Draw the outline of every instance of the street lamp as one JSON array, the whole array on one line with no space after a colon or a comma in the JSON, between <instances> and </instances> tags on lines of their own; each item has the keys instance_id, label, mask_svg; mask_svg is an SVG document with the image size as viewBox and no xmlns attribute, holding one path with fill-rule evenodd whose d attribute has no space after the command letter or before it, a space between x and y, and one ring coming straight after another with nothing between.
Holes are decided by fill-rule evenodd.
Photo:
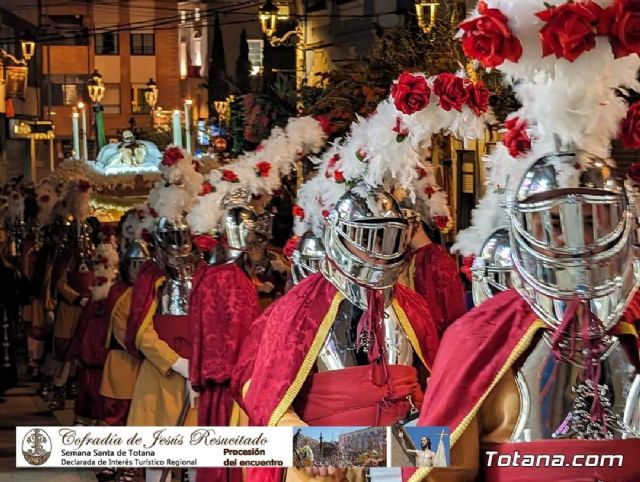
<instances>
[{"instance_id":1,"label":"street lamp","mask_svg":"<svg viewBox=\"0 0 640 482\"><path fill-rule=\"evenodd\" d=\"M93 104L95 119L97 150L98 152L106 143L106 138L104 130L103 113L103 108L100 103L104 97L105 91L105 85L103 81L102 76L95 68L87 83L88 94Z\"/></svg>"},{"instance_id":2,"label":"street lamp","mask_svg":"<svg viewBox=\"0 0 640 482\"><path fill-rule=\"evenodd\" d=\"M22 36L21 43L21 48L23 57L27 62L31 60L35 53L35 49L36 45L35 40L32 34L28 31Z\"/></svg>"},{"instance_id":3,"label":"street lamp","mask_svg":"<svg viewBox=\"0 0 640 482\"><path fill-rule=\"evenodd\" d=\"M436 21L436 14L439 3L437 0L415 0L415 8L418 25L424 33L429 33L435 25Z\"/></svg>"},{"instance_id":4,"label":"street lamp","mask_svg":"<svg viewBox=\"0 0 640 482\"><path fill-rule=\"evenodd\" d=\"M278 18L278 8L271 0L267 0L263 5L261 5L258 11L258 17L261 23L263 32L268 38L274 35L276 31L277 22Z\"/></svg>"},{"instance_id":5,"label":"street lamp","mask_svg":"<svg viewBox=\"0 0 640 482\"><path fill-rule=\"evenodd\" d=\"M154 110L158 100L158 88L156 83L151 77L146 85L144 92L145 100L150 108L151 120L151 126L153 129L154 123Z\"/></svg>"}]
</instances>

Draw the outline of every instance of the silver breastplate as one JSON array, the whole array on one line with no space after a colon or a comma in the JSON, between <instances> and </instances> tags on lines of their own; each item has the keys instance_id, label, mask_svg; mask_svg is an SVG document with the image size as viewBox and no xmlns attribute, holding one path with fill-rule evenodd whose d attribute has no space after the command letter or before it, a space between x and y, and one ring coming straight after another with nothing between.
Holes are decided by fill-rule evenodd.
<instances>
[{"instance_id":1,"label":"silver breastplate","mask_svg":"<svg viewBox=\"0 0 640 482\"><path fill-rule=\"evenodd\" d=\"M569 413L580 413L581 397L575 393L573 387L577 385L583 370L579 365L557 360L551 350L546 333L536 345L516 375L516 382L520 398L520 412L512 438L516 442L556 438L594 438L589 435L590 430L578 429L564 434L562 428ZM601 361L601 384L606 386L607 393L606 397L610 403L611 415L617 419L621 425L617 431L609 431L614 438L640 437L640 377L617 339L616 343L605 359ZM591 404L591 397L586 402L586 418ZM570 424L573 428L582 426Z\"/></svg>"},{"instance_id":2,"label":"silver breastplate","mask_svg":"<svg viewBox=\"0 0 640 482\"><path fill-rule=\"evenodd\" d=\"M191 278L184 278L182 279L168 279L161 289L161 295L160 314L167 315L172 315L183 316L188 314L189 306L189 299L191 288Z\"/></svg>"},{"instance_id":3,"label":"silver breastplate","mask_svg":"<svg viewBox=\"0 0 640 482\"><path fill-rule=\"evenodd\" d=\"M365 364L367 363L362 361L364 357L356 351L355 326L359 320L353 320L353 305L345 299L341 304L338 313L331 329L319 353L316 363L319 372L337 370ZM414 350L408 338L398 321L394 309L390 306L385 309L384 327L387 363L398 365L413 365L414 359Z\"/></svg>"}]
</instances>

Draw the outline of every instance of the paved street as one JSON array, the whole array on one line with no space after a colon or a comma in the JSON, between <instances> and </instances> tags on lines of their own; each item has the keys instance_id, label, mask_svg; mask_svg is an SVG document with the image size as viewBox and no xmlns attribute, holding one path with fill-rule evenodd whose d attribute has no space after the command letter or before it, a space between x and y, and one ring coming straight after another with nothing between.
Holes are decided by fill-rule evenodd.
<instances>
[{"instance_id":1,"label":"paved street","mask_svg":"<svg viewBox=\"0 0 640 482\"><path fill-rule=\"evenodd\" d=\"M96 482L92 471L84 471L64 469L15 469L15 426L24 426L70 425L73 420L72 401L68 401L64 410L51 412L44 401L35 394L36 384L28 382L24 376L24 367L21 367L21 379L20 386L7 392L5 404L0 404L0 482Z\"/></svg>"}]
</instances>

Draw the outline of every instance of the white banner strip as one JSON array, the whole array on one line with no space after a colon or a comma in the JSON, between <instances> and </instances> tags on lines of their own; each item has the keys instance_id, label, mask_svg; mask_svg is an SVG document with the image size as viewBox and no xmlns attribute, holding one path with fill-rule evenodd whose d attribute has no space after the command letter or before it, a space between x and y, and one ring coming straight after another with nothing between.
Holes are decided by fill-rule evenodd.
<instances>
[{"instance_id":1,"label":"white banner strip","mask_svg":"<svg viewBox=\"0 0 640 482\"><path fill-rule=\"evenodd\" d=\"M191 467L288 467L293 464L292 443L293 435L290 427L115 427L48 426L44 427L16 427L16 467L76 467L80 468L95 467L154 467L158 468Z\"/></svg>"}]
</instances>

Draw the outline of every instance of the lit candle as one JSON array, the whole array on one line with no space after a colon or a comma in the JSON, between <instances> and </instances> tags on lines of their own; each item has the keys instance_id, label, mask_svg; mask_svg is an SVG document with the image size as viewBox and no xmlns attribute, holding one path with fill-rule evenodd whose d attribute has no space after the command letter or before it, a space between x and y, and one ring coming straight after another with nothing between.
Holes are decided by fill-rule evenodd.
<instances>
[{"instance_id":1,"label":"lit candle","mask_svg":"<svg viewBox=\"0 0 640 482\"><path fill-rule=\"evenodd\" d=\"M74 148L73 159L76 160L80 160L80 150L79 127L79 113L74 110L72 117L73 139L73 150Z\"/></svg>"},{"instance_id":2,"label":"lit candle","mask_svg":"<svg viewBox=\"0 0 640 482\"><path fill-rule=\"evenodd\" d=\"M176 109L173 113L172 123L173 129L173 144L177 146L182 146L182 137L181 114L180 110Z\"/></svg>"},{"instance_id":3,"label":"lit candle","mask_svg":"<svg viewBox=\"0 0 640 482\"><path fill-rule=\"evenodd\" d=\"M86 161L88 158L88 151L87 128L87 116L85 106L83 102L79 102L78 107L82 113L82 128L80 133L82 140L82 154L81 159Z\"/></svg>"},{"instance_id":4,"label":"lit candle","mask_svg":"<svg viewBox=\"0 0 640 482\"><path fill-rule=\"evenodd\" d=\"M185 122L185 147L187 152L191 153L191 144L190 123L191 121L190 108L192 104L192 99L186 99L184 104Z\"/></svg>"}]
</instances>

